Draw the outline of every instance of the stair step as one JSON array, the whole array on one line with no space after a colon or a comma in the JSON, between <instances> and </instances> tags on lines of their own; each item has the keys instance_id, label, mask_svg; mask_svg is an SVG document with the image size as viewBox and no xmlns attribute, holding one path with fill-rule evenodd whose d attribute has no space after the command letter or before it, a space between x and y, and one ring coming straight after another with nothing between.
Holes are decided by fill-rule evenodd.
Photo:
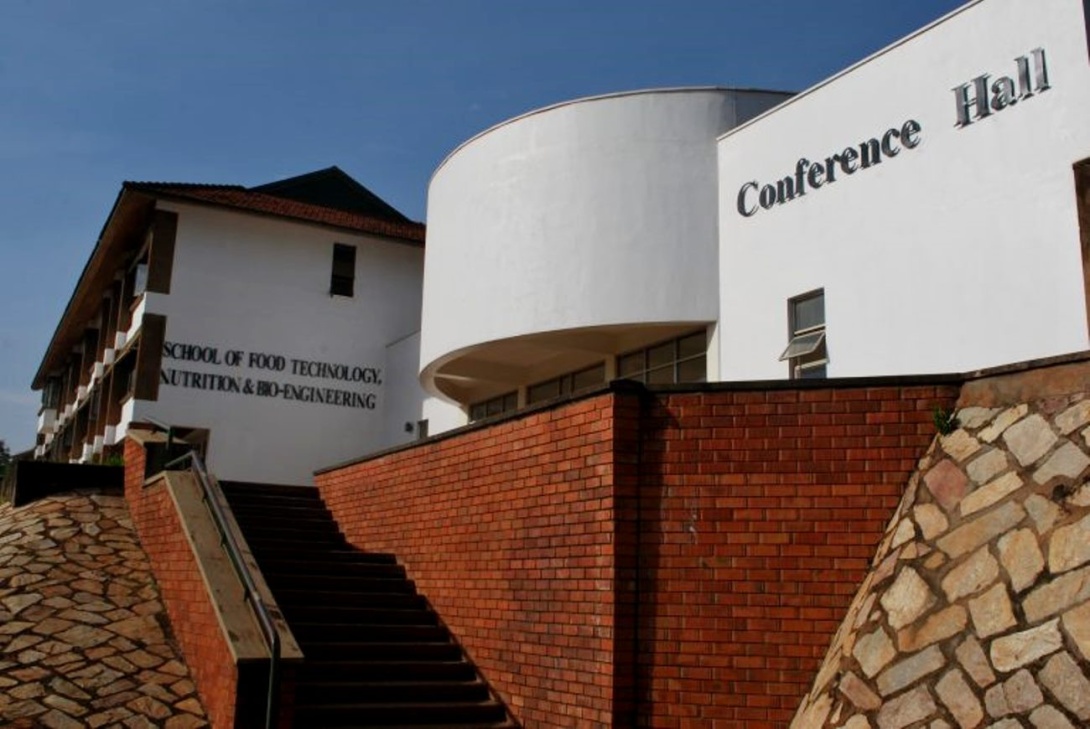
<instances>
[{"instance_id":1,"label":"stair step","mask_svg":"<svg viewBox=\"0 0 1090 729\"><path fill-rule=\"evenodd\" d=\"M320 660L308 658L299 670L299 680L321 680L368 681L374 682L415 680L420 681L442 680L447 681L468 681L476 678L476 670L474 666L463 659L448 661L433 660L423 661L397 660Z\"/></svg>"},{"instance_id":2,"label":"stair step","mask_svg":"<svg viewBox=\"0 0 1090 729\"><path fill-rule=\"evenodd\" d=\"M462 656L460 647L450 642L423 642L419 643L401 642L354 642L350 641L320 642L307 641L302 647L307 658L327 661L331 660L378 661L388 660L409 661L428 661L432 660L448 662L460 660Z\"/></svg>"},{"instance_id":3,"label":"stair step","mask_svg":"<svg viewBox=\"0 0 1090 729\"><path fill-rule=\"evenodd\" d=\"M232 507L249 508L267 508L276 509L299 508L323 508L326 504L316 495L299 494L295 495L274 495L264 496L245 494L233 494L225 491L226 500Z\"/></svg>"},{"instance_id":4,"label":"stair step","mask_svg":"<svg viewBox=\"0 0 1090 729\"><path fill-rule=\"evenodd\" d=\"M241 528L248 544L252 547L258 546L263 548L273 542L283 546L300 548L323 549L343 549L348 546L342 534L338 531L327 531L289 530L285 529L271 530L248 528Z\"/></svg>"},{"instance_id":5,"label":"stair step","mask_svg":"<svg viewBox=\"0 0 1090 729\"><path fill-rule=\"evenodd\" d=\"M296 622L290 624L293 634L305 646L314 641L341 641L357 643L389 643L400 642L423 643L435 643L449 641L450 636L446 628L436 625L384 625L339 623L312 623Z\"/></svg>"},{"instance_id":6,"label":"stair step","mask_svg":"<svg viewBox=\"0 0 1090 729\"><path fill-rule=\"evenodd\" d=\"M297 607L309 607L319 605L334 606L340 608L396 608L413 609L426 607L426 601L412 589L400 592L355 592L323 591L285 587L274 590L274 596L277 602L286 613Z\"/></svg>"},{"instance_id":7,"label":"stair step","mask_svg":"<svg viewBox=\"0 0 1090 729\"><path fill-rule=\"evenodd\" d=\"M429 609L422 607L414 609L373 607L369 606L349 606L345 607L331 605L310 604L284 608L285 616L290 624L319 622L382 625L438 625L438 616Z\"/></svg>"},{"instance_id":8,"label":"stair step","mask_svg":"<svg viewBox=\"0 0 1090 729\"><path fill-rule=\"evenodd\" d=\"M316 488L226 482L223 489L238 523L306 658L296 669L295 727L328 729L358 727L481 729L516 729L504 706L497 702L477 672L393 555L360 551L348 543Z\"/></svg>"},{"instance_id":9,"label":"stair step","mask_svg":"<svg viewBox=\"0 0 1090 729\"><path fill-rule=\"evenodd\" d=\"M336 575L288 574L264 572L265 579L273 590L274 596L278 595L278 589L293 590L310 590L341 593L411 593L416 590L413 582L403 577L377 577L346 575Z\"/></svg>"},{"instance_id":10,"label":"stair step","mask_svg":"<svg viewBox=\"0 0 1090 729\"><path fill-rule=\"evenodd\" d=\"M519 729L519 725L507 720L496 722L450 723L445 722L441 725L446 729ZM369 724L367 729L434 729L436 725L432 724L425 725L421 724L408 725L404 724ZM356 729L357 725L329 725L324 729Z\"/></svg>"},{"instance_id":11,"label":"stair step","mask_svg":"<svg viewBox=\"0 0 1090 729\"><path fill-rule=\"evenodd\" d=\"M397 722L449 726L454 723L497 722L506 720L506 713L503 706L491 700L475 702L396 703L371 704L357 703L310 705L300 703L295 706L296 725L308 727L319 726L325 727L341 725L356 726L369 725L373 722L393 723Z\"/></svg>"},{"instance_id":12,"label":"stair step","mask_svg":"<svg viewBox=\"0 0 1090 729\"><path fill-rule=\"evenodd\" d=\"M279 509L257 510L231 507L235 518L240 525L244 524L256 527L309 527L319 525L336 526L336 522L329 513L316 509Z\"/></svg>"},{"instance_id":13,"label":"stair step","mask_svg":"<svg viewBox=\"0 0 1090 729\"><path fill-rule=\"evenodd\" d=\"M450 702L479 702L490 700L489 688L482 682L477 679L463 682L445 681L342 681L298 682L295 701L302 704L350 703L390 703L413 702L429 703Z\"/></svg>"},{"instance_id":14,"label":"stair step","mask_svg":"<svg viewBox=\"0 0 1090 729\"><path fill-rule=\"evenodd\" d=\"M229 496L238 495L279 496L304 496L320 500L321 496L319 490L313 486L297 486L220 480L220 486L224 493Z\"/></svg>"},{"instance_id":15,"label":"stair step","mask_svg":"<svg viewBox=\"0 0 1090 729\"><path fill-rule=\"evenodd\" d=\"M319 559L305 560L283 559L261 559L262 571L267 575L300 575L405 579L405 569L401 566L396 564L365 562L367 561L332 563Z\"/></svg>"},{"instance_id":16,"label":"stair step","mask_svg":"<svg viewBox=\"0 0 1090 729\"><path fill-rule=\"evenodd\" d=\"M332 564L397 564L395 558L388 554L364 552L342 547L308 547L296 544L290 545L262 541L249 544L262 564L285 560L292 561L308 561Z\"/></svg>"}]
</instances>

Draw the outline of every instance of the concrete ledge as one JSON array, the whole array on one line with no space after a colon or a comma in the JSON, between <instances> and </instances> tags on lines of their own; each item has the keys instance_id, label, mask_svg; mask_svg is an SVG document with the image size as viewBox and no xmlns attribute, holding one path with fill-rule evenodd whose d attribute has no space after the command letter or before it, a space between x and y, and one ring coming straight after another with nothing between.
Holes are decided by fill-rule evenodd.
<instances>
[{"instance_id":1,"label":"concrete ledge","mask_svg":"<svg viewBox=\"0 0 1090 729\"><path fill-rule=\"evenodd\" d=\"M203 503L200 486L192 473L184 471L167 471L154 477L146 483L149 488L159 485L167 489L176 509L218 619L223 634L237 663L267 661L270 655L255 615L245 598L243 587L237 577L229 556L221 545L219 533L207 506ZM284 663L302 660L303 654L282 615L237 525L228 510L229 526L241 548L243 560L253 576L260 596L271 609L281 642L281 659Z\"/></svg>"}]
</instances>

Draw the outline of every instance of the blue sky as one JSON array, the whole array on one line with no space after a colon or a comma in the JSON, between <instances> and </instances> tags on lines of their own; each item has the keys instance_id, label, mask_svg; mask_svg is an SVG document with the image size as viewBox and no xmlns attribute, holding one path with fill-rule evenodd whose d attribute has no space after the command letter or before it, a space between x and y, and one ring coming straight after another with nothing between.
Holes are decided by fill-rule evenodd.
<instances>
[{"instance_id":1,"label":"blue sky","mask_svg":"<svg viewBox=\"0 0 1090 729\"><path fill-rule=\"evenodd\" d=\"M877 2L873 0L534 0L390 0L118 2L8 0L0 4L0 437L15 451L32 446L38 398L29 384L123 179L258 184L336 164L413 219L424 220L429 175L446 154L465 139L506 118L565 99L615 91L667 86L712 85L802 90L960 5L956 0Z\"/></svg>"}]
</instances>

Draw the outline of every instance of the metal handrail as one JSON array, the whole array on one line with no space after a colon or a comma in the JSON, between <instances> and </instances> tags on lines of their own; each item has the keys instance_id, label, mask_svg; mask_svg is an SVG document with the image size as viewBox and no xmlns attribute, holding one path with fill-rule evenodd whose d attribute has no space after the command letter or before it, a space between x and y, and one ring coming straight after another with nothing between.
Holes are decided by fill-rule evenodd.
<instances>
[{"instance_id":1,"label":"metal handrail","mask_svg":"<svg viewBox=\"0 0 1090 729\"><path fill-rule=\"evenodd\" d=\"M163 470L178 470L187 460L200 485L203 500L208 506L220 536L220 541L227 553L244 590L244 597L253 607L270 653L268 689L266 704L266 729L273 729L277 726L281 646L280 638L269 607L262 597L248 567L243 560L241 548L228 526L228 519L219 501L213 494L214 487L203 462L196 450L192 450L166 464ZM158 422L152 422L157 426L162 427Z\"/></svg>"}]
</instances>

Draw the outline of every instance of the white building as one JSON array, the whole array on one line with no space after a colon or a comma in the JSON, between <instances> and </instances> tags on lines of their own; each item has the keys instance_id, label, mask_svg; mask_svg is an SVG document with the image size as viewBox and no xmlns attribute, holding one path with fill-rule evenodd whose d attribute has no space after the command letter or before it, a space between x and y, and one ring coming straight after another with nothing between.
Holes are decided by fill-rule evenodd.
<instances>
[{"instance_id":1,"label":"white building","mask_svg":"<svg viewBox=\"0 0 1090 729\"><path fill-rule=\"evenodd\" d=\"M777 361L789 333L789 303L808 292L823 291L828 376L955 372L1087 349L1085 221L1081 241L1076 174L1086 175L1090 146L1090 66L1083 4L1075 0L985 0L970 4L719 138L719 370L710 376L722 379L760 379L786 376L786 364Z\"/></svg>"},{"instance_id":2,"label":"white building","mask_svg":"<svg viewBox=\"0 0 1090 729\"><path fill-rule=\"evenodd\" d=\"M208 464L221 478L278 483L308 483L315 467L412 439L423 396L415 378L415 362L388 361L388 346L418 330L420 313L424 227L407 219L335 167L258 187L146 183L125 183L38 371L34 386L43 390L37 456L80 462L106 460L132 423L152 420L179 427L208 430Z\"/></svg>"},{"instance_id":3,"label":"white building","mask_svg":"<svg viewBox=\"0 0 1090 729\"><path fill-rule=\"evenodd\" d=\"M485 131L456 149L436 172L430 185L421 351L422 383L434 395L460 403L472 416L493 413L620 376L660 382L955 372L1087 349L1088 162L1090 153L1090 67L1084 4L1076 0L978 0L798 95L702 88L649 91L578 100L526 114Z\"/></svg>"}]
</instances>

